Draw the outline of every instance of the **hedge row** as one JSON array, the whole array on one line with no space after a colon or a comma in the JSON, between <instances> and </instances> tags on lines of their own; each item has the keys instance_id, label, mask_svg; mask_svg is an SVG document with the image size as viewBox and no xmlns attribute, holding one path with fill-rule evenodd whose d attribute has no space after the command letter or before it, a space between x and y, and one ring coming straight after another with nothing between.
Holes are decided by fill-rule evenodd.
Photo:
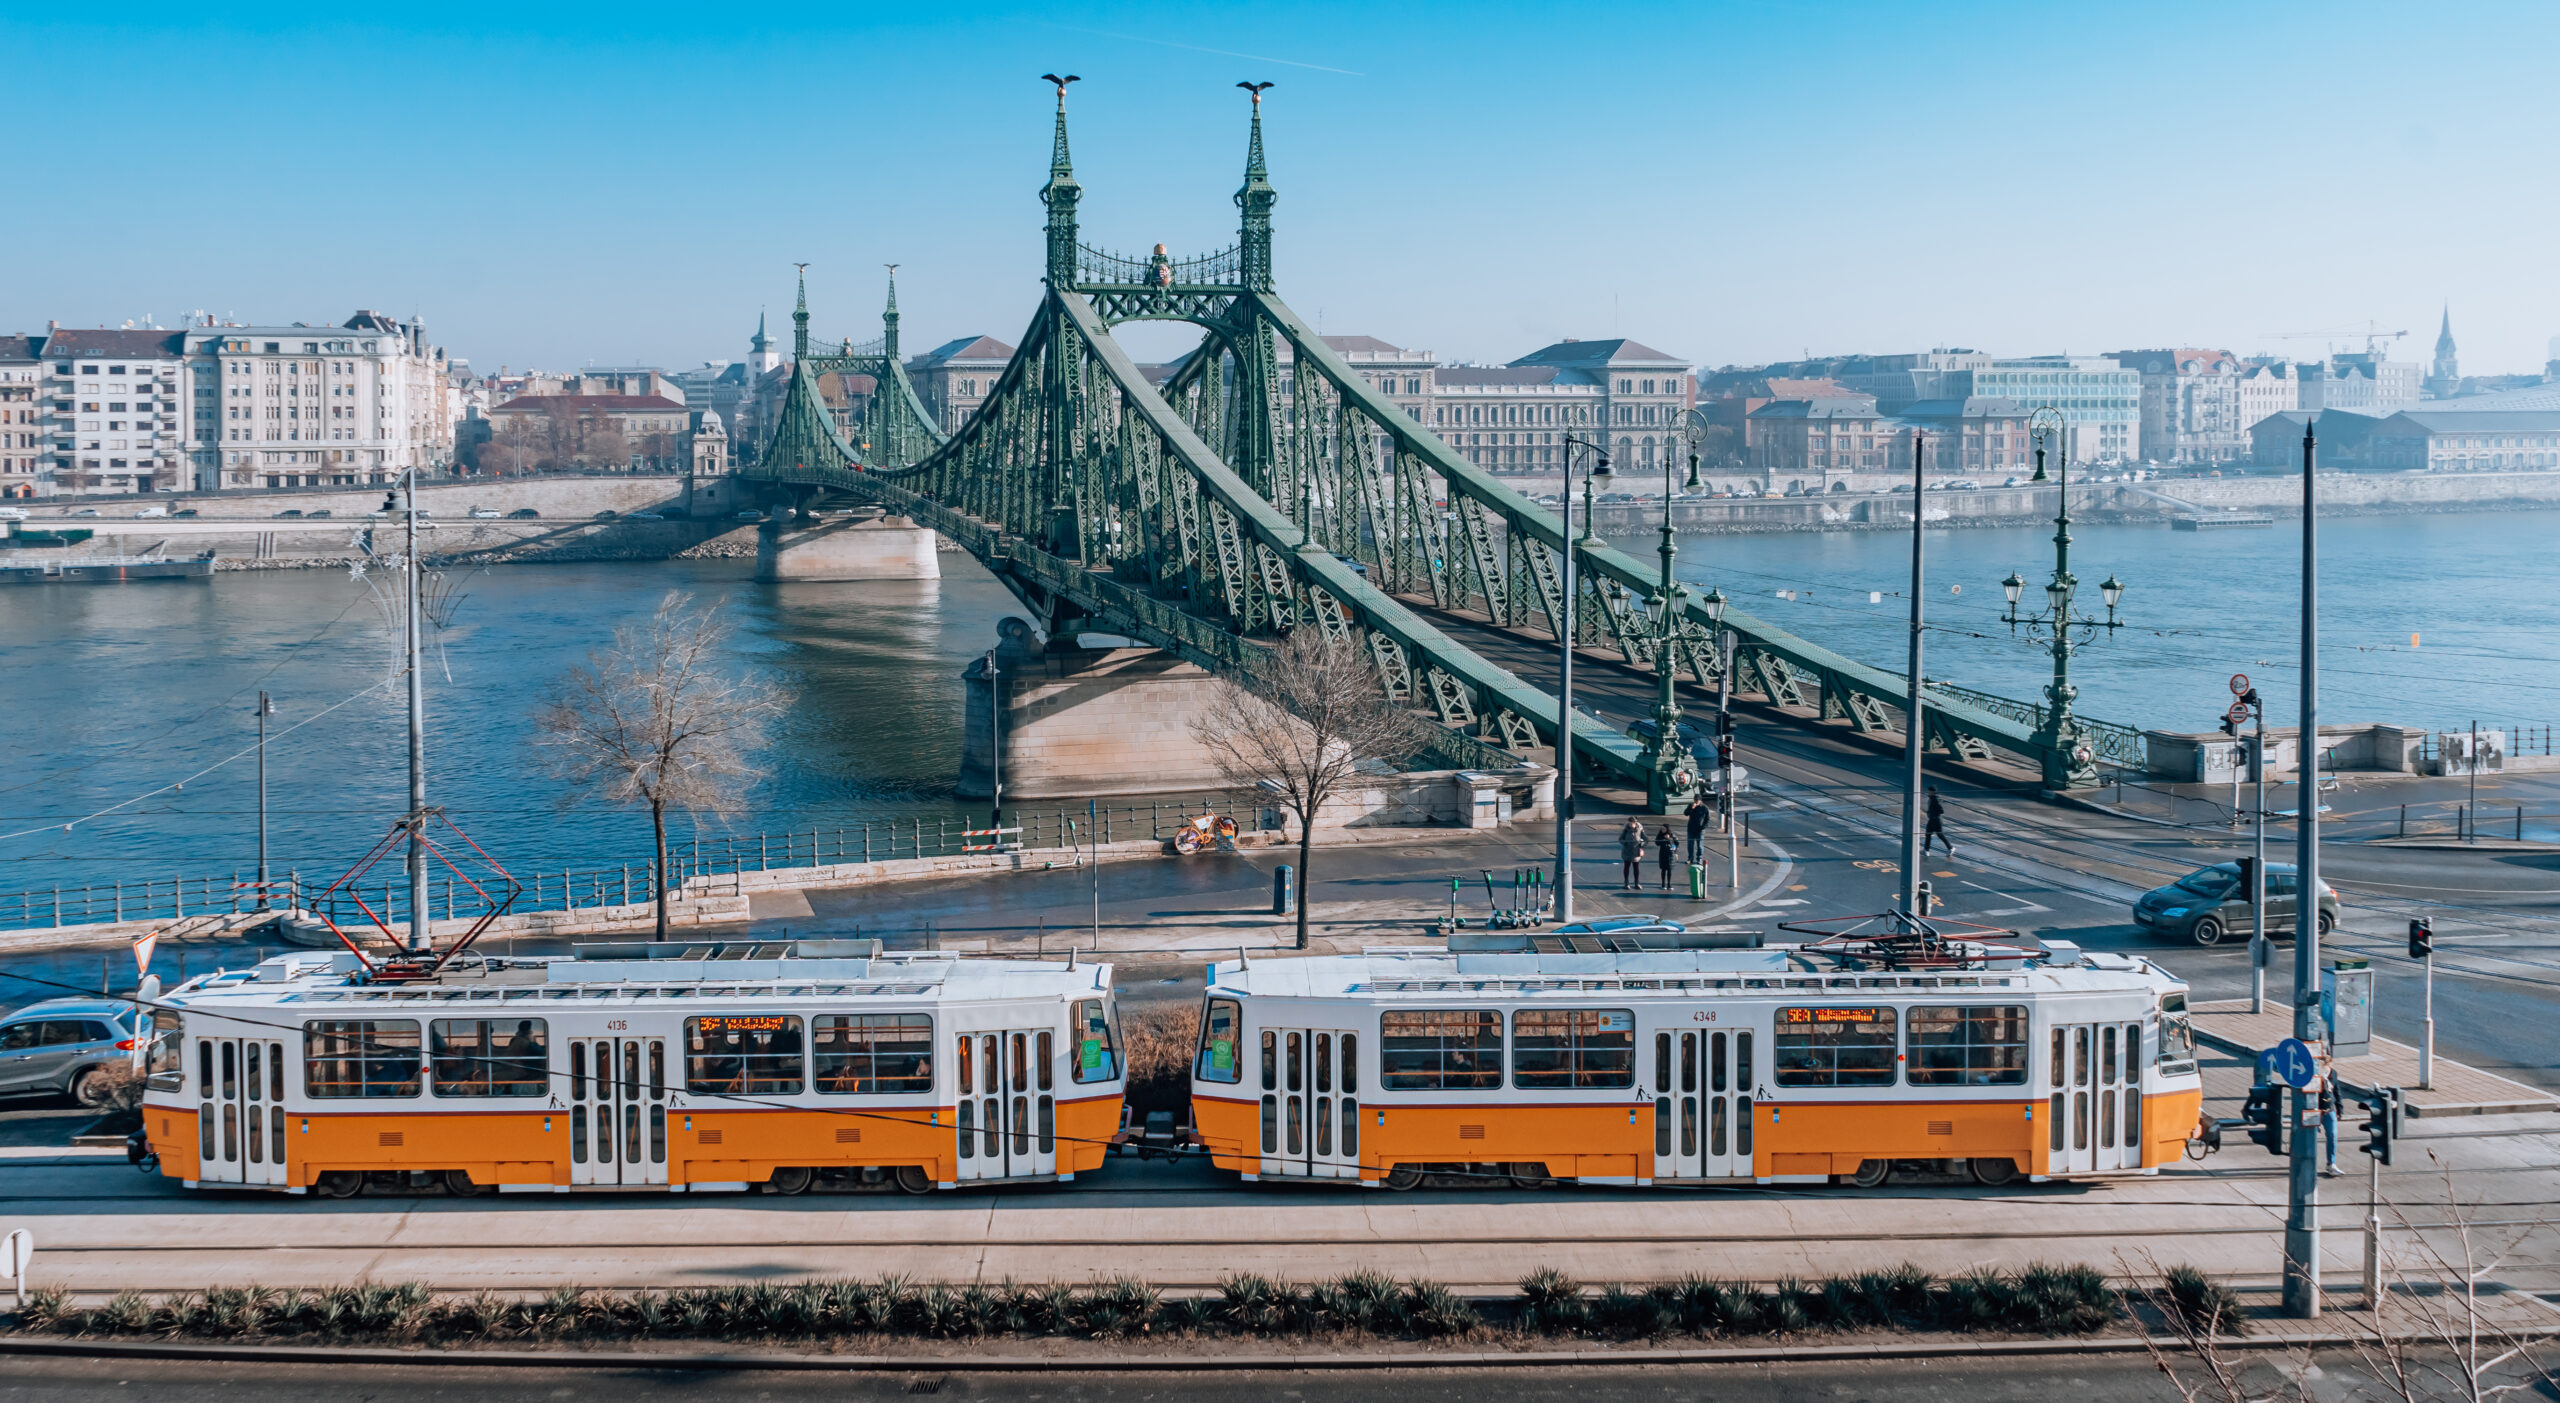
<instances>
[{"instance_id":1,"label":"hedge row","mask_svg":"<svg viewBox=\"0 0 2560 1403\"><path fill-rule=\"evenodd\" d=\"M16 1321L17 1329L83 1336L445 1344L534 1340L741 1339L816 1341L866 1335L940 1339L1055 1336L1113 1341L1145 1336L1268 1338L1361 1335L1400 1341L1512 1334L1541 1338L1782 1337L1821 1330L1890 1329L2081 1335L2117 1320L2123 1304L2095 1268L2037 1265L2010 1274L1984 1270L1941 1280L1909 1265L1889 1270L1764 1286L1694 1277L1654 1286L1610 1285L1594 1291L1552 1269L1532 1273L1511 1298L1469 1301L1440 1284L1363 1272L1302 1286L1251 1274L1228 1277L1213 1294L1169 1298L1152 1285L1124 1278L1079 1285L943 1285L883 1279L689 1288L621 1293L565 1288L525 1301L486 1294L440 1296L419 1284L361 1284L310 1291L227 1288L150 1298L129 1291L95 1307L72 1308L60 1290L35 1293ZM2237 1302L2201 1274L2181 1267L2163 1279L2162 1308L2234 1330Z\"/></svg>"}]
</instances>

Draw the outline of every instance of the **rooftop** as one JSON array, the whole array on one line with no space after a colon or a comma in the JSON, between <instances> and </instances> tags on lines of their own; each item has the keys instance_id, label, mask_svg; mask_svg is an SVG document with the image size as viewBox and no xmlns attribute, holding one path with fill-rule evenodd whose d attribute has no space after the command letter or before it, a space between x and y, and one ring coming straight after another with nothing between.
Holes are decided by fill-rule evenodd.
<instances>
[{"instance_id":1,"label":"rooftop","mask_svg":"<svg viewBox=\"0 0 2560 1403\"><path fill-rule=\"evenodd\" d=\"M686 405L659 395L520 395L495 406L492 411L550 412L565 410L576 412L619 412L684 411Z\"/></svg>"},{"instance_id":2,"label":"rooftop","mask_svg":"<svg viewBox=\"0 0 2560 1403\"><path fill-rule=\"evenodd\" d=\"M177 358L181 353L185 333L160 330L66 329L56 330L46 341L43 352L49 356L84 356L142 358Z\"/></svg>"},{"instance_id":3,"label":"rooftop","mask_svg":"<svg viewBox=\"0 0 2560 1403\"><path fill-rule=\"evenodd\" d=\"M1688 363L1627 338L1611 338L1599 340L1566 340L1549 345L1511 362L1513 366L1548 365L1589 370L1610 368L1687 370Z\"/></svg>"},{"instance_id":4,"label":"rooftop","mask_svg":"<svg viewBox=\"0 0 2560 1403\"><path fill-rule=\"evenodd\" d=\"M1015 355L1015 348L990 336L979 335L954 339L932 349L910 361L908 366L915 368L964 360L998 362L1008 361Z\"/></svg>"}]
</instances>

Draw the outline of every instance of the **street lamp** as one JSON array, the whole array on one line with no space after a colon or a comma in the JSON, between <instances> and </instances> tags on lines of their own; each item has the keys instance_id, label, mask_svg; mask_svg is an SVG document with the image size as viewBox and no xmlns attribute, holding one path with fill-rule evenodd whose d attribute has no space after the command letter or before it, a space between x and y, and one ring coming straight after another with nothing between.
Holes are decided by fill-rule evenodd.
<instances>
[{"instance_id":1,"label":"street lamp","mask_svg":"<svg viewBox=\"0 0 2560 1403\"><path fill-rule=\"evenodd\" d=\"M1559 707L1556 734L1556 912L1559 923L1574 920L1571 827L1573 819L1573 654L1576 632L1577 579L1576 562L1582 547L1573 534L1573 466L1575 448L1589 449L1591 464L1584 477L1586 533L1591 523L1594 483L1611 478L1609 458L1602 445L1567 434L1564 438L1564 484L1559 496L1562 514L1562 594L1559 635L1560 662Z\"/></svg>"},{"instance_id":2,"label":"street lamp","mask_svg":"<svg viewBox=\"0 0 2560 1403\"><path fill-rule=\"evenodd\" d=\"M2009 607L2002 617L2015 634L2023 624L2029 639L2045 638L2053 664L2052 680L2044 690L2048 703L2035 735L2043 760L2043 783L2054 790L2081 787L2096 782L2096 770L2071 709L2076 693L2068 674L2070 657L2101 634L2124 626L2115 614L2126 587L2112 575L2098 587L2108 615L2102 620L2074 612L2073 603L2078 581L2069 569L2068 460L2067 422L2056 408L2039 407L2030 419L2036 464L2033 482L2055 481L2058 492L2054 571L2044 590L2048 602L2042 610L2022 614L2018 608L2027 583L2014 571L2001 582ZM2047 435L2059 438L2056 472L2050 480L2045 468Z\"/></svg>"},{"instance_id":3,"label":"street lamp","mask_svg":"<svg viewBox=\"0 0 2560 1403\"><path fill-rule=\"evenodd\" d=\"M1656 728L1647 780L1648 810L1665 815L1691 794L1697 782L1689 753L1679 734L1681 712L1676 697L1676 647L1681 635L1681 605L1691 591L1675 582L1677 547L1672 512L1676 455L1664 452L1664 486L1661 529L1659 583L1651 604L1654 620L1654 660L1658 683L1654 719ZM1689 454L1690 487L1696 486L1697 455Z\"/></svg>"}]
</instances>

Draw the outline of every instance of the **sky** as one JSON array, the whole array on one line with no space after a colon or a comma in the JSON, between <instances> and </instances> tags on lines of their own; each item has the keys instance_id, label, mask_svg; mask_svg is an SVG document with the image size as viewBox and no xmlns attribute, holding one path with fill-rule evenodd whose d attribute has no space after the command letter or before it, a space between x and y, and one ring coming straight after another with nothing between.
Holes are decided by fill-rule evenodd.
<instances>
[{"instance_id":1,"label":"sky","mask_svg":"<svg viewBox=\"0 0 2560 1403\"><path fill-rule=\"evenodd\" d=\"M254 7L113 5L113 23L20 6L0 18L0 69L21 119L6 157L13 215L0 222L0 333L213 314L246 322L338 322L358 307L426 318L431 336L481 369L644 363L680 368L743 355L760 307L787 339L794 263L805 261L818 334L875 336L886 263L896 263L907 348L980 332L1016 341L1036 306L1053 95L1042 72L1077 73L1068 104L1087 243L1205 253L1233 242L1250 80L1275 82L1265 106L1281 296L1327 332L1362 332L1454 361L1503 362L1561 337L1630 336L1706 365L1958 345L2012 355L2186 345L2311 357L2398 330L2397 357L2424 360L2448 304L2466 372L2538 371L2560 326L2549 240L2560 214L2547 148L2560 116L2560 5L2512 4L1877 3L1190 5L762 5L318 6L280 0ZM1128 335L1142 359L1172 353L1188 335L1160 326Z\"/></svg>"}]
</instances>

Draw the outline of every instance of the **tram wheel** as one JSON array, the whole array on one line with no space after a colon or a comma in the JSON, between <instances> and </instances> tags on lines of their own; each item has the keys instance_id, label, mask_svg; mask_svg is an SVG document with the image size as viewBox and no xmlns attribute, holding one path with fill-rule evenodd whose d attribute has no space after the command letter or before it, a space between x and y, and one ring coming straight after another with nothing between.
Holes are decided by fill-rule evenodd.
<instances>
[{"instance_id":1,"label":"tram wheel","mask_svg":"<svg viewBox=\"0 0 2560 1403\"><path fill-rule=\"evenodd\" d=\"M2017 1176L2016 1161L2006 1158L1977 1158L1970 1161L1969 1167L1973 1177L1980 1184L1992 1187L2004 1186L2014 1181Z\"/></svg>"},{"instance_id":2,"label":"tram wheel","mask_svg":"<svg viewBox=\"0 0 2560 1403\"><path fill-rule=\"evenodd\" d=\"M1870 1189L1882 1186L1890 1176L1892 1161L1883 1159L1862 1160L1858 1168L1848 1179L1853 1186L1864 1189Z\"/></svg>"},{"instance_id":3,"label":"tram wheel","mask_svg":"<svg viewBox=\"0 0 2560 1403\"><path fill-rule=\"evenodd\" d=\"M898 1167L895 1175L898 1186L908 1193L921 1195L934 1192L934 1182L922 1167L910 1165Z\"/></svg>"},{"instance_id":4,"label":"tram wheel","mask_svg":"<svg viewBox=\"0 0 2560 1403\"><path fill-rule=\"evenodd\" d=\"M361 1192L365 1186L365 1177L360 1171L323 1171L318 1177L315 1187L322 1196L338 1199L351 1198Z\"/></svg>"},{"instance_id":5,"label":"tram wheel","mask_svg":"<svg viewBox=\"0 0 2560 1403\"><path fill-rule=\"evenodd\" d=\"M1418 1164L1402 1163L1389 1168L1385 1176L1384 1185L1387 1189L1400 1192L1413 1190L1422 1182L1423 1170Z\"/></svg>"},{"instance_id":6,"label":"tram wheel","mask_svg":"<svg viewBox=\"0 0 2560 1403\"><path fill-rule=\"evenodd\" d=\"M490 1186L477 1185L467 1171L456 1169L444 1171L441 1176L443 1187L449 1195L457 1197L471 1197L490 1192Z\"/></svg>"},{"instance_id":7,"label":"tram wheel","mask_svg":"<svg viewBox=\"0 0 2560 1403\"><path fill-rule=\"evenodd\" d=\"M1503 1166L1514 1188L1527 1189L1543 1188L1553 1182L1544 1162L1514 1162Z\"/></svg>"},{"instance_id":8,"label":"tram wheel","mask_svg":"<svg viewBox=\"0 0 2560 1403\"><path fill-rule=\"evenodd\" d=\"M804 1193L809 1189L814 1177L813 1171L806 1167L783 1167L774 1170L768 1182L768 1191L780 1195L796 1195Z\"/></svg>"}]
</instances>

